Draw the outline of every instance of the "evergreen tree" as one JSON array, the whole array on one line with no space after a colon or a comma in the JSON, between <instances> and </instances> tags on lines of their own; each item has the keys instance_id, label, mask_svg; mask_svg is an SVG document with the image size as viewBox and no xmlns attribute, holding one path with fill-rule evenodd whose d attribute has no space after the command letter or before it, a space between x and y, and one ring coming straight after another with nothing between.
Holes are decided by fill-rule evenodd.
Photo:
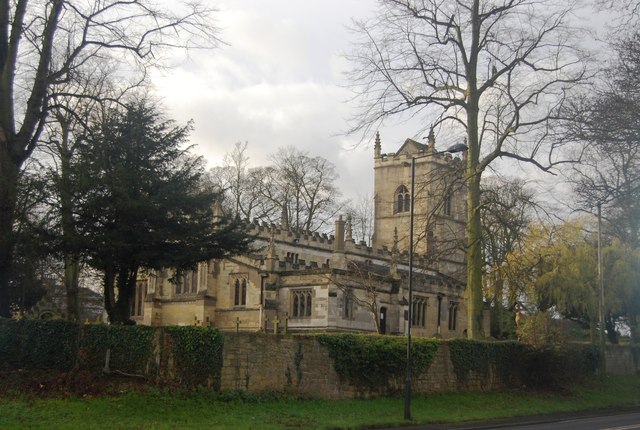
<instances>
[{"instance_id":1,"label":"evergreen tree","mask_svg":"<svg viewBox=\"0 0 640 430\"><path fill-rule=\"evenodd\" d=\"M181 268L193 267L197 262L248 250L250 241L237 223L214 217L213 206L217 195L206 184L202 160L191 155L185 146L192 124L180 127L163 118L156 107L143 101L107 113L105 119L91 129L89 136L78 148L77 174L77 186L82 202L79 217L79 224L90 265L104 273L105 307L112 323L129 323L130 300L133 296L136 279L141 268L158 269L170 267Z\"/></svg>"}]
</instances>

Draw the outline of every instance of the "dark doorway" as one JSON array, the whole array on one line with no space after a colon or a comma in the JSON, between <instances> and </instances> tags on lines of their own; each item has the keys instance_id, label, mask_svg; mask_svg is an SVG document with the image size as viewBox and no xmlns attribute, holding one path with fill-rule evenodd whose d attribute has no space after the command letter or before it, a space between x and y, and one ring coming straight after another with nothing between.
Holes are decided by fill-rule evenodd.
<instances>
[{"instance_id":1,"label":"dark doorway","mask_svg":"<svg viewBox=\"0 0 640 430\"><path fill-rule=\"evenodd\" d=\"M387 311L386 307L381 307L380 310L380 318L379 322L380 326L380 334L386 334L386 315Z\"/></svg>"}]
</instances>

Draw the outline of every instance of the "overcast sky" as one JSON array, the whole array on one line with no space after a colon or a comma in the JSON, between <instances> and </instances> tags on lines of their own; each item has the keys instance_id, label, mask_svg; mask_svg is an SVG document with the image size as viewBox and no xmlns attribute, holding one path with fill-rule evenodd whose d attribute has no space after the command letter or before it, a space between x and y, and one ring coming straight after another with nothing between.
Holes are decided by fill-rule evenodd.
<instances>
[{"instance_id":1,"label":"overcast sky","mask_svg":"<svg viewBox=\"0 0 640 430\"><path fill-rule=\"evenodd\" d=\"M169 111L169 116L182 124L193 118L195 127L191 141L212 166L221 165L224 155L239 141L248 141L249 165L255 167L270 164L267 157L281 147L292 145L313 155L321 155L334 163L340 175L338 184L347 198L371 194L373 187L373 135L355 148L360 136L343 136L351 107L347 102L351 94L343 73L349 67L342 54L349 52L353 36L348 30L352 18L365 18L375 12L376 2L372 0L229 0L217 2L219 26L222 30L221 36L228 46L209 51L194 51L175 68L155 73L152 80ZM407 137L420 139L418 124L387 124L380 130L384 152L395 151ZM452 142L440 142L440 148Z\"/></svg>"},{"instance_id":2,"label":"overcast sky","mask_svg":"<svg viewBox=\"0 0 640 430\"><path fill-rule=\"evenodd\" d=\"M230 45L211 51L192 51L189 58L177 67L154 74L153 81L158 92L169 109L169 116L181 123L193 118L195 129L191 136L199 153L205 156L211 166L221 165L225 153L238 141L247 141L251 166L268 165L267 155L277 152L277 148L292 145L313 155L321 155L336 164L345 197L355 197L359 194L371 193L373 186L373 138L353 150L359 138L342 136L350 110L347 101L350 96L343 73L348 65L342 55L349 50L352 36L347 29L352 17L363 18L372 13L376 3L371 0L278 0L272 1L250 0L217 2L219 25L222 29L222 38ZM406 137L411 137L418 131L394 127L381 131L384 152L394 151Z\"/></svg>"}]
</instances>

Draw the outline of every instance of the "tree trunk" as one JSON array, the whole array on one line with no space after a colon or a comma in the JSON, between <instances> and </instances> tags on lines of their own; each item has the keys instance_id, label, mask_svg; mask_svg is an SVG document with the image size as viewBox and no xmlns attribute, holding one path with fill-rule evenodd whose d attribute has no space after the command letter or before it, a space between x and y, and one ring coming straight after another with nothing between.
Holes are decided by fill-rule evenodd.
<instances>
[{"instance_id":1,"label":"tree trunk","mask_svg":"<svg viewBox=\"0 0 640 430\"><path fill-rule=\"evenodd\" d=\"M130 305L135 293L135 287L137 276L137 268L132 269L121 269L117 279L118 289L118 295L113 312L114 318L110 321L115 324L132 325L136 323L131 319Z\"/></svg>"},{"instance_id":2,"label":"tree trunk","mask_svg":"<svg viewBox=\"0 0 640 430\"><path fill-rule=\"evenodd\" d=\"M615 321L610 314L605 317L605 322L606 334L608 339L611 344L618 344L618 334L615 327Z\"/></svg>"},{"instance_id":3,"label":"tree trunk","mask_svg":"<svg viewBox=\"0 0 640 430\"><path fill-rule=\"evenodd\" d=\"M69 321L80 322L80 309L79 286L80 263L78 258L74 256L66 256L64 263L64 281L66 294L67 310L67 318Z\"/></svg>"},{"instance_id":4,"label":"tree trunk","mask_svg":"<svg viewBox=\"0 0 640 430\"><path fill-rule=\"evenodd\" d=\"M481 224L479 207L480 185L480 174L475 174L468 181L468 194L467 198L468 204L467 243L467 284L466 288L468 319L468 331L467 336L471 339L480 339L484 338L482 322L483 303L482 292L482 260L481 237Z\"/></svg>"},{"instance_id":5,"label":"tree trunk","mask_svg":"<svg viewBox=\"0 0 640 430\"><path fill-rule=\"evenodd\" d=\"M115 267L111 264L107 264L105 268L104 279L104 299L105 309L107 313L110 323L114 323L115 295Z\"/></svg>"},{"instance_id":6,"label":"tree trunk","mask_svg":"<svg viewBox=\"0 0 640 430\"><path fill-rule=\"evenodd\" d=\"M60 167L58 187L58 191L60 198L60 214L65 256L64 259L64 281L67 300L67 319L71 321L80 321L79 277L80 267L80 258L76 250L77 246L76 241L77 234L73 216L73 185L69 176L72 153L69 140L70 131L68 122L63 116L58 116L58 121L60 125L62 134L62 138L58 149L60 161Z\"/></svg>"},{"instance_id":7,"label":"tree trunk","mask_svg":"<svg viewBox=\"0 0 640 430\"><path fill-rule=\"evenodd\" d=\"M15 220L16 200L16 195L18 183L19 167L12 158L8 148L11 143L2 138L5 136L0 135L0 317L10 317L10 301L12 297L10 286L11 269L13 260L14 242L14 238L13 225Z\"/></svg>"},{"instance_id":8,"label":"tree trunk","mask_svg":"<svg viewBox=\"0 0 640 430\"><path fill-rule=\"evenodd\" d=\"M629 312L628 315L628 323L630 330L631 343L636 344L640 343L640 333L638 329L638 324L637 315L633 312Z\"/></svg>"},{"instance_id":9,"label":"tree trunk","mask_svg":"<svg viewBox=\"0 0 640 430\"><path fill-rule=\"evenodd\" d=\"M467 180L467 211L468 215L467 230L467 284L466 289L468 312L468 339L484 339L483 325L482 271L483 266L482 247L482 229L480 209L480 183L482 172L480 168L480 141L478 133L479 99L477 80L477 64L480 47L480 31L479 0L475 0L472 7L471 20L471 46L469 60L466 68L467 86L467 102L466 106L467 122L467 166L466 170Z\"/></svg>"},{"instance_id":10,"label":"tree trunk","mask_svg":"<svg viewBox=\"0 0 640 430\"><path fill-rule=\"evenodd\" d=\"M502 338L505 330L504 317L503 295L504 293L504 281L500 275L496 276L494 275L495 289L493 302L494 306L492 314L493 314L493 320L491 326L491 335L497 338Z\"/></svg>"}]
</instances>

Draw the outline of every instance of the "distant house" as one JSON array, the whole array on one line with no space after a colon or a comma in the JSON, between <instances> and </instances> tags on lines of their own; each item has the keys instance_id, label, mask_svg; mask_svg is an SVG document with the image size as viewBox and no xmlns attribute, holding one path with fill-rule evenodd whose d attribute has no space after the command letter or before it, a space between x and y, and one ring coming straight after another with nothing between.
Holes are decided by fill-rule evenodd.
<instances>
[{"instance_id":1,"label":"distant house","mask_svg":"<svg viewBox=\"0 0 640 430\"><path fill-rule=\"evenodd\" d=\"M47 293L30 309L23 315L27 318L36 319L67 319L67 309L66 292L64 286L59 283L51 282L45 288ZM100 322L103 321L104 307L104 300L102 295L88 288L79 288L80 314L80 321Z\"/></svg>"}]
</instances>

